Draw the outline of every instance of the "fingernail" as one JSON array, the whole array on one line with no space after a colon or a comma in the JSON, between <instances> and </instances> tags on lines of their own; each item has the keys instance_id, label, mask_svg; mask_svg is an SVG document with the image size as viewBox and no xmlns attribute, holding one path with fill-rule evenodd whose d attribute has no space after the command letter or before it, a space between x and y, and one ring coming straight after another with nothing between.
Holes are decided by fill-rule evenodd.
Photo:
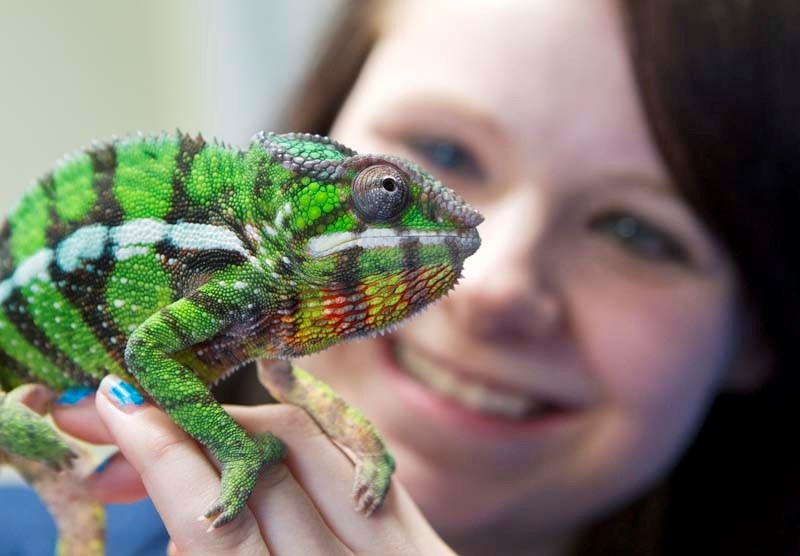
<instances>
[{"instance_id":1,"label":"fingernail","mask_svg":"<svg viewBox=\"0 0 800 556\"><path fill-rule=\"evenodd\" d=\"M62 405L76 405L81 401L95 392L95 389L88 387L74 387L66 390L57 398L55 403Z\"/></svg>"},{"instance_id":2,"label":"fingernail","mask_svg":"<svg viewBox=\"0 0 800 556\"><path fill-rule=\"evenodd\" d=\"M114 375L110 375L105 378L101 384L101 388L111 401L120 409L127 411L132 411L137 409L145 403L143 396L131 385L123 381L118 377Z\"/></svg>"},{"instance_id":3,"label":"fingernail","mask_svg":"<svg viewBox=\"0 0 800 556\"><path fill-rule=\"evenodd\" d=\"M105 471L109 464L111 460L117 453L113 453L102 461L95 469L93 473L97 475L101 474Z\"/></svg>"}]
</instances>

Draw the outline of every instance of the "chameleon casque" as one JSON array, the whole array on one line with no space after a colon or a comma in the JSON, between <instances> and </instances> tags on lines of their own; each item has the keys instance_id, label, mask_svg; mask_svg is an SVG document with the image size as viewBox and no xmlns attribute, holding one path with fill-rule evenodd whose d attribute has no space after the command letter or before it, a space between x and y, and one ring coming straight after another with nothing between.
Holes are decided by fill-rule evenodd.
<instances>
[{"instance_id":1,"label":"chameleon casque","mask_svg":"<svg viewBox=\"0 0 800 556\"><path fill-rule=\"evenodd\" d=\"M35 184L10 213L0 233L0 462L11 463L37 488L59 523L60 553L102 552L102 507L81 498L67 482L74 450L41 414L21 403L33 383L57 392L77 387L95 387L106 374L115 374L148 396L221 463L221 494L205 515L215 528L232 520L245 505L260 471L283 458L284 446L275 436L250 437L213 398L208 388L238 367L257 358L286 359L318 351L340 341L383 331L445 294L457 282L464 260L480 246L476 227L483 218L454 193L415 164L392 156L361 155L337 142L318 135L258 133L246 151L179 133L154 136L137 136L95 145L66 158ZM369 515L387 494L394 462L370 423L314 377L287 363L271 374L269 389L275 399L304 407L326 433L358 455L354 493L357 509ZM75 517L78 505L66 512L58 498L69 492L70 504L84 504L99 533Z\"/></svg>"}]
</instances>

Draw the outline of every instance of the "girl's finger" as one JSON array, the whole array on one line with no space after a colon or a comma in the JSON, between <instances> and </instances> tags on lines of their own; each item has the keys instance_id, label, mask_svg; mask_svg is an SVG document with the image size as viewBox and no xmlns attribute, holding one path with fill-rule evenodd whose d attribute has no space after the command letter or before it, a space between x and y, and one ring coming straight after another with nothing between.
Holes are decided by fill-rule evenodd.
<instances>
[{"instance_id":1,"label":"girl's finger","mask_svg":"<svg viewBox=\"0 0 800 556\"><path fill-rule=\"evenodd\" d=\"M202 515L217 497L220 486L219 476L215 467L206 457L198 445L171 421L167 415L147 402L129 385L112 375L102 380L97 398L97 410L122 453L139 474L179 551L189 554L268 554L252 512L247 507L233 522L207 533L208 523L198 521L197 516Z\"/></svg>"},{"instance_id":2,"label":"girl's finger","mask_svg":"<svg viewBox=\"0 0 800 556\"><path fill-rule=\"evenodd\" d=\"M120 452L111 456L99 466L86 480L86 486L92 497L104 503L130 503L146 497L147 492L139 474Z\"/></svg>"},{"instance_id":3,"label":"girl's finger","mask_svg":"<svg viewBox=\"0 0 800 556\"><path fill-rule=\"evenodd\" d=\"M52 415L55 422L60 429L72 436L93 444L113 444L112 436L97 413L95 405L95 391L87 388L75 388L62 393L56 400L52 409Z\"/></svg>"},{"instance_id":4,"label":"girl's finger","mask_svg":"<svg viewBox=\"0 0 800 556\"><path fill-rule=\"evenodd\" d=\"M94 389L84 388L74 388L64 392L56 399L52 409L52 416L57 426L71 436L93 444L114 444L114 439L96 409ZM124 458L121 454L117 453L106 460L86 479L86 485L92 497L104 503L126 503L135 501L147 496L139 474L135 470Z\"/></svg>"},{"instance_id":5,"label":"girl's finger","mask_svg":"<svg viewBox=\"0 0 800 556\"><path fill-rule=\"evenodd\" d=\"M266 471L257 482L248 504L261 528L262 534L274 556L287 556L315 554L323 554L327 556L344 556L352 554L332 532L321 516L319 511L303 488L294 478L286 465L280 464Z\"/></svg>"}]
</instances>

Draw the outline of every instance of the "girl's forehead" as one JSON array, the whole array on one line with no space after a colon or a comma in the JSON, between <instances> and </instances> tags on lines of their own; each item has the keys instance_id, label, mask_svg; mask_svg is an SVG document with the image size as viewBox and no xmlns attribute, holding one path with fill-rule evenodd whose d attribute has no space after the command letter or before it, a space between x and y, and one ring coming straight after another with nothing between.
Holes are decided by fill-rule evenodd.
<instances>
[{"instance_id":1,"label":"girl's forehead","mask_svg":"<svg viewBox=\"0 0 800 556\"><path fill-rule=\"evenodd\" d=\"M453 2L449 1L429 2L412 1L394 3L380 26L379 50L397 64L392 70L400 73L395 84L407 85L399 77L416 76L415 80L442 84L455 80L456 85L489 90L513 83L517 89L529 96L532 83L540 89L541 81L545 78L551 87L537 91L540 95L563 85L575 86L602 77L609 79L608 70L613 69L618 72L625 69L623 42L616 22L617 16L610 7L610 0L587 3L583 0L565 0L541 2L524 0L493 2Z\"/></svg>"},{"instance_id":2,"label":"girl's forehead","mask_svg":"<svg viewBox=\"0 0 800 556\"><path fill-rule=\"evenodd\" d=\"M393 3L380 22L381 36L364 72L370 91L359 99L378 114L394 104L407 105L407 99L432 99L439 106L451 104L480 114L507 135L509 140L525 157L539 156L560 167L574 167L574 160L582 160L590 168L591 157L611 166L644 164L655 171L659 167L641 111L620 21L612 0L586 0L532 1L526 0L410 2Z\"/></svg>"}]
</instances>

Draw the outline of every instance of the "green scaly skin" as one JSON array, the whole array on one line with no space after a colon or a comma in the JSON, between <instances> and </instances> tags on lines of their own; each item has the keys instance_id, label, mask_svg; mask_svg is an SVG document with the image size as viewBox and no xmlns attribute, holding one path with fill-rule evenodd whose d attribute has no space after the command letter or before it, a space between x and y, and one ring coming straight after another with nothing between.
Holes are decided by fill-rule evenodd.
<instances>
[{"instance_id":1,"label":"green scaly skin","mask_svg":"<svg viewBox=\"0 0 800 556\"><path fill-rule=\"evenodd\" d=\"M106 374L115 374L142 390L222 463L222 494L206 515L217 527L233 519L244 506L260 471L283 458L283 444L271 435L253 439L215 401L207 388L232 370L257 358L286 359L314 352L344 340L383 331L450 291L459 276L464 259L478 249L480 214L415 164L395 157L358 154L333 140L309 134L258 134L246 151L180 134L138 137L94 145L63 160L24 196L0 231L0 390L9 392L23 384L38 383L57 391L83 386L95 387ZM386 493L394 463L369 422L310 375L285 364L264 375L276 398L305 407L327 433L351 447L361 458L354 491L359 509L367 514L379 506ZM0 393L0 459L27 458L57 468L69 464L71 451L46 421Z\"/></svg>"}]
</instances>

